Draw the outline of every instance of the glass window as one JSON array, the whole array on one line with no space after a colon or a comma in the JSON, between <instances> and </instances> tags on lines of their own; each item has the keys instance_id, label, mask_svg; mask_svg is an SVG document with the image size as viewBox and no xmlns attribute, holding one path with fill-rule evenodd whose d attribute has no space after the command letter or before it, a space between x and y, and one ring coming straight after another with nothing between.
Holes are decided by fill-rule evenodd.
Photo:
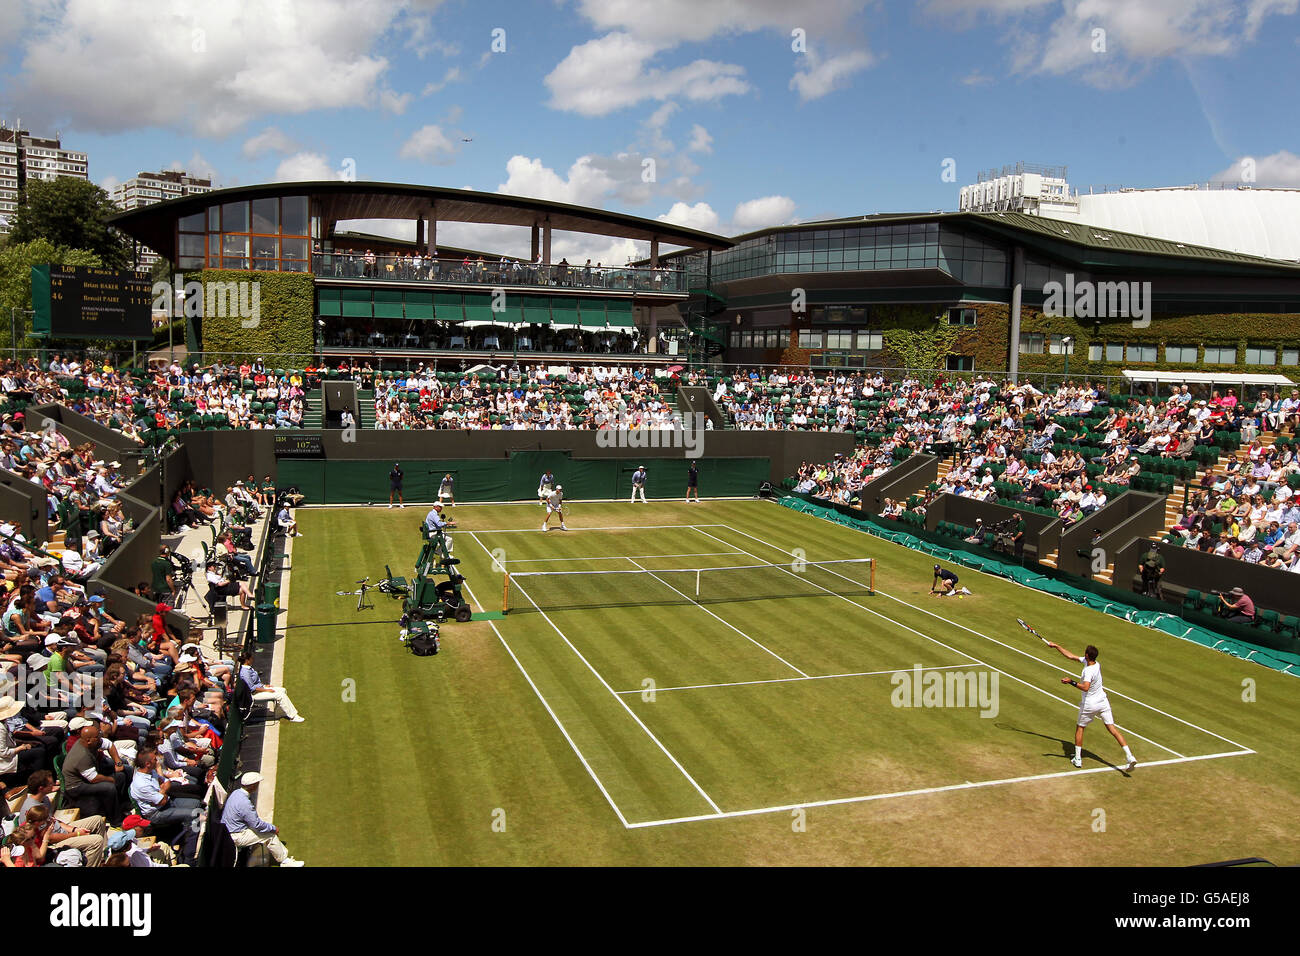
<instances>
[{"instance_id":1,"label":"glass window","mask_svg":"<svg viewBox=\"0 0 1300 956\"><path fill-rule=\"evenodd\" d=\"M863 330L858 332L857 337L857 350L874 351L883 349L883 332L875 330Z\"/></svg>"},{"instance_id":2,"label":"glass window","mask_svg":"<svg viewBox=\"0 0 1300 956\"><path fill-rule=\"evenodd\" d=\"M247 236L235 235L224 235L222 238L222 248L223 256L236 256L247 257L249 240Z\"/></svg>"},{"instance_id":3,"label":"glass window","mask_svg":"<svg viewBox=\"0 0 1300 956\"><path fill-rule=\"evenodd\" d=\"M285 235L304 236L308 235L308 200L306 196L284 197L281 203L281 233Z\"/></svg>"},{"instance_id":4,"label":"glass window","mask_svg":"<svg viewBox=\"0 0 1300 956\"><path fill-rule=\"evenodd\" d=\"M1105 346L1105 358L1107 362L1119 362L1123 361L1124 353L1124 348L1123 343L1107 343Z\"/></svg>"},{"instance_id":5,"label":"glass window","mask_svg":"<svg viewBox=\"0 0 1300 956\"><path fill-rule=\"evenodd\" d=\"M248 264L249 260L246 258L225 256L222 260L222 268L240 270L246 270L249 268Z\"/></svg>"},{"instance_id":6,"label":"glass window","mask_svg":"<svg viewBox=\"0 0 1300 956\"><path fill-rule=\"evenodd\" d=\"M1088 360L1091 362L1099 362L1103 360L1103 346L1099 343L1095 344L1090 344L1088 350Z\"/></svg>"},{"instance_id":7,"label":"glass window","mask_svg":"<svg viewBox=\"0 0 1300 956\"><path fill-rule=\"evenodd\" d=\"M273 259L266 259L254 258L252 268L257 271L279 271L277 267L277 260Z\"/></svg>"},{"instance_id":8,"label":"glass window","mask_svg":"<svg viewBox=\"0 0 1300 956\"><path fill-rule=\"evenodd\" d=\"M1196 346L1178 345L1166 345L1166 362L1172 363L1195 364L1197 360L1197 354L1198 350Z\"/></svg>"},{"instance_id":9,"label":"glass window","mask_svg":"<svg viewBox=\"0 0 1300 956\"><path fill-rule=\"evenodd\" d=\"M1236 360L1236 348L1229 346L1207 346L1205 349L1205 356L1204 360L1205 364L1235 364Z\"/></svg>"},{"instance_id":10,"label":"glass window","mask_svg":"<svg viewBox=\"0 0 1300 956\"><path fill-rule=\"evenodd\" d=\"M1157 361L1157 347L1153 345L1129 345L1127 349L1128 361L1133 362L1152 363Z\"/></svg>"},{"instance_id":11,"label":"glass window","mask_svg":"<svg viewBox=\"0 0 1300 956\"><path fill-rule=\"evenodd\" d=\"M1246 347L1246 364L1251 365L1256 365L1271 366L1276 364L1276 357L1277 353L1275 348Z\"/></svg>"},{"instance_id":12,"label":"glass window","mask_svg":"<svg viewBox=\"0 0 1300 956\"><path fill-rule=\"evenodd\" d=\"M822 333L818 331L808 330L801 330L799 333L799 348L819 348L823 347L822 338Z\"/></svg>"},{"instance_id":13,"label":"glass window","mask_svg":"<svg viewBox=\"0 0 1300 956\"><path fill-rule=\"evenodd\" d=\"M834 329L827 332L827 340L826 347L834 349L851 349L853 346L853 331L846 329Z\"/></svg>"},{"instance_id":14,"label":"glass window","mask_svg":"<svg viewBox=\"0 0 1300 956\"><path fill-rule=\"evenodd\" d=\"M220 206L213 206L208 208L208 232L220 232Z\"/></svg>"},{"instance_id":15,"label":"glass window","mask_svg":"<svg viewBox=\"0 0 1300 956\"><path fill-rule=\"evenodd\" d=\"M279 200L275 198L264 198L252 201L252 232L259 233L276 234L279 230L279 218L278 214Z\"/></svg>"},{"instance_id":16,"label":"glass window","mask_svg":"<svg viewBox=\"0 0 1300 956\"><path fill-rule=\"evenodd\" d=\"M222 232L227 233L249 232L249 210L247 201L222 204Z\"/></svg>"},{"instance_id":17,"label":"glass window","mask_svg":"<svg viewBox=\"0 0 1300 956\"><path fill-rule=\"evenodd\" d=\"M736 330L732 330L730 334L730 343L731 347L739 347L740 343L740 332Z\"/></svg>"},{"instance_id":18,"label":"glass window","mask_svg":"<svg viewBox=\"0 0 1300 956\"><path fill-rule=\"evenodd\" d=\"M948 310L948 325L972 326L976 325L976 310L968 308L953 308Z\"/></svg>"},{"instance_id":19,"label":"glass window","mask_svg":"<svg viewBox=\"0 0 1300 956\"><path fill-rule=\"evenodd\" d=\"M178 261L178 268L181 270L196 270L204 268L205 264L205 260L200 257L180 257Z\"/></svg>"},{"instance_id":20,"label":"glass window","mask_svg":"<svg viewBox=\"0 0 1300 956\"><path fill-rule=\"evenodd\" d=\"M1282 351L1281 364L1284 366L1295 366L1300 365L1300 348L1284 348Z\"/></svg>"},{"instance_id":21,"label":"glass window","mask_svg":"<svg viewBox=\"0 0 1300 956\"><path fill-rule=\"evenodd\" d=\"M305 260L308 256L308 239L287 238L280 241L281 249L281 256L286 259L300 259Z\"/></svg>"},{"instance_id":22,"label":"glass window","mask_svg":"<svg viewBox=\"0 0 1300 956\"><path fill-rule=\"evenodd\" d=\"M1041 333L1021 333L1019 347L1020 354L1042 354L1044 350L1044 335Z\"/></svg>"},{"instance_id":23,"label":"glass window","mask_svg":"<svg viewBox=\"0 0 1300 956\"><path fill-rule=\"evenodd\" d=\"M748 348L752 347L753 331L743 331L741 334L741 348Z\"/></svg>"},{"instance_id":24,"label":"glass window","mask_svg":"<svg viewBox=\"0 0 1300 956\"><path fill-rule=\"evenodd\" d=\"M1068 344L1065 343L1066 336L1059 334L1050 334L1048 337L1048 347L1049 353L1055 355L1070 354L1074 354L1075 346L1075 340L1071 336Z\"/></svg>"},{"instance_id":25,"label":"glass window","mask_svg":"<svg viewBox=\"0 0 1300 956\"><path fill-rule=\"evenodd\" d=\"M280 271L289 272L307 272L307 263L303 261L283 260L280 265Z\"/></svg>"},{"instance_id":26,"label":"glass window","mask_svg":"<svg viewBox=\"0 0 1300 956\"><path fill-rule=\"evenodd\" d=\"M948 355L946 367L948 371L973 371L973 356Z\"/></svg>"},{"instance_id":27,"label":"glass window","mask_svg":"<svg viewBox=\"0 0 1300 956\"><path fill-rule=\"evenodd\" d=\"M252 255L257 258L266 258L273 259L278 258L277 252L278 240L274 238L259 236L254 236L252 239Z\"/></svg>"},{"instance_id":28,"label":"glass window","mask_svg":"<svg viewBox=\"0 0 1300 956\"><path fill-rule=\"evenodd\" d=\"M179 238L179 245L178 252L181 257L203 257L205 249L205 236L201 234L197 235L182 234Z\"/></svg>"},{"instance_id":29,"label":"glass window","mask_svg":"<svg viewBox=\"0 0 1300 956\"><path fill-rule=\"evenodd\" d=\"M179 228L180 232L203 232L205 228L205 215L202 211L180 219Z\"/></svg>"}]
</instances>

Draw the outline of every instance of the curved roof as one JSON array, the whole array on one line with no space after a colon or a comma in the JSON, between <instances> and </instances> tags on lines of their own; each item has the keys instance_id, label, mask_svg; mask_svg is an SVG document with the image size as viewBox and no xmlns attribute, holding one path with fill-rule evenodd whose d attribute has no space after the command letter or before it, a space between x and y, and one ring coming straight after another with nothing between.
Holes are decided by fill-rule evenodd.
<instances>
[{"instance_id":1,"label":"curved roof","mask_svg":"<svg viewBox=\"0 0 1300 956\"><path fill-rule=\"evenodd\" d=\"M705 249L725 249L734 244L731 239L665 222L547 200L432 186L368 182L316 181L264 184L228 188L162 202L128 211L111 218L111 224L169 259L174 254L175 221L215 204L275 196L308 195L318 203L325 233L338 221L370 219L414 220L428 217L435 204L438 222L470 222L528 227L548 221L553 231L585 233Z\"/></svg>"},{"instance_id":2,"label":"curved roof","mask_svg":"<svg viewBox=\"0 0 1300 956\"><path fill-rule=\"evenodd\" d=\"M1058 211L1044 212L1043 216L1168 240L1294 263L1300 261L1300 189L1156 189L1080 195L1078 216Z\"/></svg>"}]
</instances>

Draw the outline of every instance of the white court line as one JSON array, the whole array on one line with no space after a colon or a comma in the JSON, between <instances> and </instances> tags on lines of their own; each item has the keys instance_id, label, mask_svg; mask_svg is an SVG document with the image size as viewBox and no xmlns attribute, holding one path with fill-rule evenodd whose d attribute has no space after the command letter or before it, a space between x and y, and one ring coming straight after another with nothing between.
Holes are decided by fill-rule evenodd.
<instances>
[{"instance_id":1,"label":"white court line","mask_svg":"<svg viewBox=\"0 0 1300 956\"><path fill-rule=\"evenodd\" d=\"M998 640L994 637L990 637L985 633L978 631L954 620L942 617L923 607L918 606L905 601L900 597L894 597L893 595L883 591L875 591L882 597L888 597L890 601L895 601L905 607L908 607L923 614L928 614L931 618L936 618L950 624L954 627L959 627L962 631L966 631L971 633L977 637L983 637L983 639L997 645L1001 648L1005 648L1030 659L1046 665L1055 671L1059 671L1063 674L1073 674L1074 671L1070 671L1051 661L1044 661L1042 657L1037 657L1026 650L1010 644L1005 644ZM1226 744L1232 744L1232 746L1243 750L1251 750L1251 754L1256 752L1245 745L1215 732L1190 721L1186 721L1181 717L1177 717L1173 714L1167 713L1156 706L1153 706L1146 701L1142 701L1135 697L1131 697L1118 691L1112 691L1108 688L1105 693L1114 693L1115 696L1125 698L1125 700L1154 712L1168 718L1172 721L1177 721L1194 730L1198 730L1203 734L1207 734ZM766 544L770 548L780 551L781 554L789 554L793 556L792 551L788 551L783 548L779 548L770 542L764 540L760 537L755 537L737 528L730 528L738 534ZM831 574L842 577L839 572L831 571ZM702 532L709 537L714 537L706 532ZM715 538L716 541L722 541L722 538ZM898 549L903 545L896 545ZM723 544L728 544L728 542L723 541ZM889 544L893 544L892 540ZM1160 747L1159 743L1156 747Z\"/></svg>"},{"instance_id":2,"label":"white court line","mask_svg":"<svg viewBox=\"0 0 1300 956\"><path fill-rule=\"evenodd\" d=\"M595 784L625 828L629 826L628 821L607 790L560 720L498 629L495 621L489 619L490 626L539 700L542 704ZM466 582L465 588L474 603L483 607Z\"/></svg>"},{"instance_id":3,"label":"white court line","mask_svg":"<svg viewBox=\"0 0 1300 956\"><path fill-rule=\"evenodd\" d=\"M889 675L900 673L910 673L918 669L914 666L909 668L899 668L892 670L797 677L721 683L647 688L621 691L617 693L627 695L664 692L669 691L717 688L834 679L855 677ZM944 670L967 666L965 662L957 664L921 667L920 671Z\"/></svg>"},{"instance_id":4,"label":"white court line","mask_svg":"<svg viewBox=\"0 0 1300 956\"><path fill-rule=\"evenodd\" d=\"M983 661L940 640L917 630L869 607L796 574L780 565L773 564L772 566L873 615L881 618L922 638L968 658L972 661L1068 706L1075 707L1070 701ZM1134 731L1117 724L1116 726L1130 734L1180 758L1184 755ZM783 549L733 528L728 528L734 532L744 535L786 554ZM723 544L731 544L707 532L699 532ZM852 579L831 570L834 575L856 584ZM746 552L753 560L763 560L756 555Z\"/></svg>"},{"instance_id":5,"label":"white court line","mask_svg":"<svg viewBox=\"0 0 1300 956\"><path fill-rule=\"evenodd\" d=\"M724 528L729 526L719 523L712 524L685 524L622 526L607 526L570 528L567 532L560 532L560 534L571 534L581 531L603 531L675 529L689 529L705 527L711 527ZM535 526L526 528L502 529L480 529L473 533L485 535L490 534L523 533L543 533L540 528Z\"/></svg>"},{"instance_id":6,"label":"white court line","mask_svg":"<svg viewBox=\"0 0 1300 956\"><path fill-rule=\"evenodd\" d=\"M809 675L764 645L701 604L689 597L686 593L667 583L663 578L629 558L628 560L639 570L648 574L657 581L677 594L683 597L718 621L758 647L806 679Z\"/></svg>"},{"instance_id":7,"label":"white court line","mask_svg":"<svg viewBox=\"0 0 1300 956\"><path fill-rule=\"evenodd\" d=\"M876 593L898 603L936 618L1004 648L1011 650L1060 672L1070 674L1074 673L1050 661L1045 660L1018 647L1005 643L953 620L941 616L927 609L910 603L878 589ZM1161 715L1169 718L1245 751L1255 752L1246 746L1184 719L1171 714L1140 700L1108 688L1107 694L1114 693L1122 698ZM793 556L793 553L738 529L728 526L729 530L764 544L784 554ZM701 532L725 544L729 543L705 532ZM844 577L836 572L829 572Z\"/></svg>"},{"instance_id":8,"label":"white court line","mask_svg":"<svg viewBox=\"0 0 1300 956\"><path fill-rule=\"evenodd\" d=\"M1109 772L1117 769L1110 766L1099 767L978 782L972 782L897 792L773 806L705 815L681 817L647 821L628 824L628 830L710 820L761 815L804 809L870 802L897 798L985 788ZM1139 763L1138 768L1142 769L1251 754L1255 751L1242 750Z\"/></svg>"},{"instance_id":9,"label":"white court line","mask_svg":"<svg viewBox=\"0 0 1300 956\"><path fill-rule=\"evenodd\" d=\"M515 586L523 594L565 643L615 699L677 768L692 786L717 813L723 812L677 759L645 724L572 643L564 633L532 599L521 586ZM473 531L469 535L491 559L492 554Z\"/></svg>"},{"instance_id":10,"label":"white court line","mask_svg":"<svg viewBox=\"0 0 1300 956\"><path fill-rule=\"evenodd\" d=\"M660 554L625 556L614 556L567 558L528 558L510 559L503 562L494 560L494 565L516 563L544 563L598 561L637 560L641 559L710 556L735 555L744 553L739 551L724 551L720 552L685 553L679 554Z\"/></svg>"}]
</instances>

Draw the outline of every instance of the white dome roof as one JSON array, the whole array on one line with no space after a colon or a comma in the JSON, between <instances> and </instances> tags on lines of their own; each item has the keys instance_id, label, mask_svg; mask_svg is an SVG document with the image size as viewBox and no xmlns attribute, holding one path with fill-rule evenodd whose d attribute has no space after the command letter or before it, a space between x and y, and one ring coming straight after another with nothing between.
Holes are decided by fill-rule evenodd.
<instances>
[{"instance_id":1,"label":"white dome roof","mask_svg":"<svg viewBox=\"0 0 1300 956\"><path fill-rule=\"evenodd\" d=\"M1045 217L1256 256L1295 262L1300 261L1300 189L1158 189L1079 195L1078 214L1055 210L1042 212Z\"/></svg>"}]
</instances>

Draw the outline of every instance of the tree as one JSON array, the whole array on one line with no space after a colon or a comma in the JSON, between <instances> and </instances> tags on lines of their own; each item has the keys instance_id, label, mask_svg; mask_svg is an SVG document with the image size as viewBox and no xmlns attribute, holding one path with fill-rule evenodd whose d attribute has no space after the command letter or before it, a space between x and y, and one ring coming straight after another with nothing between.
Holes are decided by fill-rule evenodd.
<instances>
[{"instance_id":1,"label":"tree","mask_svg":"<svg viewBox=\"0 0 1300 956\"><path fill-rule=\"evenodd\" d=\"M7 347L12 347L10 340L10 324L14 309L19 310L16 319L20 344L31 328L31 316L23 313L32 308L31 293L31 269L33 265L55 264L100 267L104 265L99 256L90 251L56 246L46 238L23 243L11 241L0 249L0 341Z\"/></svg>"},{"instance_id":2,"label":"tree","mask_svg":"<svg viewBox=\"0 0 1300 956\"><path fill-rule=\"evenodd\" d=\"M108 225L109 218L121 212L104 189L90 182L68 177L60 177L53 180L29 180L21 192L17 208L11 219L11 243L20 245L44 238L57 247L87 251L97 256L105 268L126 269L130 264L129 246L123 237Z\"/></svg>"}]
</instances>

